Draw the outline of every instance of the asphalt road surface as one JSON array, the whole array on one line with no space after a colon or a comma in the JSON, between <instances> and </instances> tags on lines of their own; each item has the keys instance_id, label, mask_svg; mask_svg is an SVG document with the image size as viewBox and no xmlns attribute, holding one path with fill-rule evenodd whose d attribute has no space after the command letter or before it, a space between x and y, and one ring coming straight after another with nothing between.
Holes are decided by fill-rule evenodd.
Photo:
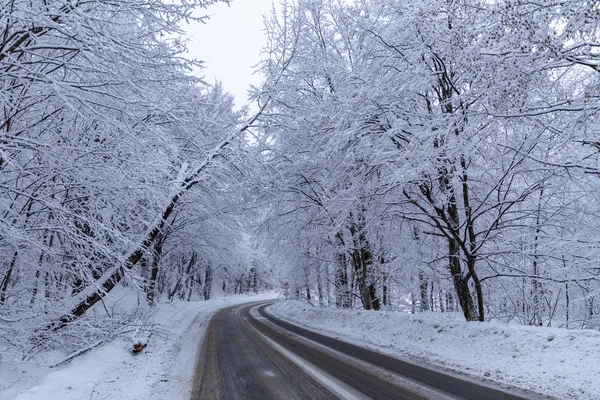
<instances>
[{"instance_id":1,"label":"asphalt road surface","mask_svg":"<svg viewBox=\"0 0 600 400\"><path fill-rule=\"evenodd\" d=\"M511 400L542 397L522 393L518 395L508 393L472 380L467 380L403 361L298 327L273 317L264 309L269 305L263 302L240 305L224 309L216 313L209 323L201 349L196 369L192 400L205 399L209 400L328 399L388 399L403 400L436 399Z\"/></svg>"}]
</instances>

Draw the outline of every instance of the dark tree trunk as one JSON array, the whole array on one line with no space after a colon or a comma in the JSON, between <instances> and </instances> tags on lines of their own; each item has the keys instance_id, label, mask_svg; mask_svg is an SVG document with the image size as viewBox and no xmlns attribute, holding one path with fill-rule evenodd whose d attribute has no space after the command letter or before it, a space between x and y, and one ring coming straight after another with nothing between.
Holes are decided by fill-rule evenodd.
<instances>
[{"instance_id":1,"label":"dark tree trunk","mask_svg":"<svg viewBox=\"0 0 600 400\"><path fill-rule=\"evenodd\" d=\"M476 272L475 265L476 257L467 256L467 265L469 272L474 284L477 301L477 308L474 317L473 321L477 320L483 322L485 317L485 312L483 294L481 283Z\"/></svg>"},{"instance_id":2,"label":"dark tree trunk","mask_svg":"<svg viewBox=\"0 0 600 400\"><path fill-rule=\"evenodd\" d=\"M210 263L206 265L205 274L205 279L204 283L203 292L204 300L209 300L211 295L212 286L213 280L212 268ZM223 285L225 286L225 282Z\"/></svg>"},{"instance_id":3,"label":"dark tree trunk","mask_svg":"<svg viewBox=\"0 0 600 400\"><path fill-rule=\"evenodd\" d=\"M372 285L369 285L369 293L371 301L372 307L375 310L380 310L381 306L380 301L376 294L376 289L373 283Z\"/></svg>"},{"instance_id":4,"label":"dark tree trunk","mask_svg":"<svg viewBox=\"0 0 600 400\"><path fill-rule=\"evenodd\" d=\"M154 253L153 255L149 279L146 296L148 304L155 306L156 288L156 283L159 271L160 262L162 257L163 245L163 239L162 234L157 240L154 246Z\"/></svg>"},{"instance_id":5,"label":"dark tree trunk","mask_svg":"<svg viewBox=\"0 0 600 400\"><path fill-rule=\"evenodd\" d=\"M450 269L455 289L457 294L458 300L466 320L471 321L475 320L474 305L470 292L468 282L468 276L464 278L462 271L460 257L458 253L458 244L453 240L449 240L449 259Z\"/></svg>"},{"instance_id":6,"label":"dark tree trunk","mask_svg":"<svg viewBox=\"0 0 600 400\"><path fill-rule=\"evenodd\" d=\"M388 292L388 276L387 272L384 272L382 278L383 282L382 287L382 301L384 306L388 306L389 305Z\"/></svg>"},{"instance_id":7,"label":"dark tree trunk","mask_svg":"<svg viewBox=\"0 0 600 400\"><path fill-rule=\"evenodd\" d=\"M430 310L430 308L428 296L428 281L424 274L422 270L419 269L418 274L420 294L421 306L421 311L426 311Z\"/></svg>"},{"instance_id":8,"label":"dark tree trunk","mask_svg":"<svg viewBox=\"0 0 600 400\"><path fill-rule=\"evenodd\" d=\"M470 202L470 196L467 169L467 164L465 157L461 157L461 163L462 173L461 177L464 211L466 223L466 230L468 242L464 247L469 249L464 251L466 258L468 272L474 283L477 302L477 320L483 322L485 318L485 314L483 292L480 280L479 280L476 268L477 252L477 240L475 232L474 224Z\"/></svg>"},{"instance_id":9,"label":"dark tree trunk","mask_svg":"<svg viewBox=\"0 0 600 400\"><path fill-rule=\"evenodd\" d=\"M569 322L570 318L569 311L570 307L569 288L568 283L565 283L565 290L566 310L566 328L569 328Z\"/></svg>"},{"instance_id":10,"label":"dark tree trunk","mask_svg":"<svg viewBox=\"0 0 600 400\"><path fill-rule=\"evenodd\" d=\"M327 301L327 306L331 306L332 305L331 284L331 280L330 278L331 276L329 268L329 264L328 263L325 267L325 278L326 278L325 282Z\"/></svg>"},{"instance_id":11,"label":"dark tree trunk","mask_svg":"<svg viewBox=\"0 0 600 400\"><path fill-rule=\"evenodd\" d=\"M454 298L451 292L449 290L446 294L447 304L446 309L449 311L455 311L454 302Z\"/></svg>"},{"instance_id":12,"label":"dark tree trunk","mask_svg":"<svg viewBox=\"0 0 600 400\"><path fill-rule=\"evenodd\" d=\"M182 278L183 282L180 287L179 299L184 300L189 288L193 287L193 280L194 270L197 262L198 256L196 252L193 252L191 256L190 260L184 273Z\"/></svg>"},{"instance_id":13,"label":"dark tree trunk","mask_svg":"<svg viewBox=\"0 0 600 400\"><path fill-rule=\"evenodd\" d=\"M366 239L366 234L364 231L364 222L362 218L359 218L358 226L354 224L350 226L350 231L352 235L354 247L351 259L354 268L354 272L357 279L358 289L363 307L363 309L368 310L373 309L373 306L368 282L371 271L371 266L373 262L373 256L369 247L369 243Z\"/></svg>"},{"instance_id":14,"label":"dark tree trunk","mask_svg":"<svg viewBox=\"0 0 600 400\"><path fill-rule=\"evenodd\" d=\"M9 267L0 285L0 305L4 305L6 301L6 295L11 278L12 273L15 266L18 255L18 252L15 252L12 259Z\"/></svg>"}]
</instances>

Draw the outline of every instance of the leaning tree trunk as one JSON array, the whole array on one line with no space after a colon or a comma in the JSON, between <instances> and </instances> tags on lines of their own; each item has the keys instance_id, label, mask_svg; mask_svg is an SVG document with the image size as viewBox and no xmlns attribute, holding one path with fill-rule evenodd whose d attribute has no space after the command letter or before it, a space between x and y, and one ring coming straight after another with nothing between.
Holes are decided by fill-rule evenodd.
<instances>
[{"instance_id":1,"label":"leaning tree trunk","mask_svg":"<svg viewBox=\"0 0 600 400\"><path fill-rule=\"evenodd\" d=\"M93 287L93 291L89 292L68 312L64 314L46 326L45 331L56 331L65 327L72 321L82 316L116 286L123 278L127 269L132 269L140 260L166 226L167 221L173 212L179 200L199 182L200 175L221 152L226 147L240 134L246 131L258 118L266 108L269 102L265 102L259 111L246 123L238 130L219 143L206 157L203 163L193 170L183 182L177 191L171 198L168 204L162 212L160 218L153 229L148 233L140 244L127 258L123 265L114 268L103 275Z\"/></svg>"}]
</instances>

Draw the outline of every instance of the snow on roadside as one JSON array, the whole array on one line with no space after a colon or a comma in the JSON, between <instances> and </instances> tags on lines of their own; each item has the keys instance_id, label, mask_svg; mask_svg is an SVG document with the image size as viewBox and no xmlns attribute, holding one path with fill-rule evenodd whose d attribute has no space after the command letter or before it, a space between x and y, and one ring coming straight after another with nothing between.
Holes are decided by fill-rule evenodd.
<instances>
[{"instance_id":1,"label":"snow on roadside","mask_svg":"<svg viewBox=\"0 0 600 400\"><path fill-rule=\"evenodd\" d=\"M140 354L131 353L132 341L126 338L113 341L87 353L62 366L53 369L40 367L34 364L16 366L0 362L0 376L3 376L1 369L8 371L20 368L24 374L35 375L35 379L30 379L23 385L28 387L19 387L19 381L4 391L0 391L0 400L75 400L88 399L93 400L104 399L151 400L167 399L172 400L188 400L191 394L192 378L197 358L199 345L209 319L216 310L237 304L275 298L276 294L244 295L224 297L204 301L161 304L157 308L154 320L162 326L162 333L151 337L147 346Z\"/></svg>"},{"instance_id":2,"label":"snow on roadside","mask_svg":"<svg viewBox=\"0 0 600 400\"><path fill-rule=\"evenodd\" d=\"M378 351L417 363L423 363L446 368L480 379L484 378L493 381L518 387L561 399L578 399L585 400L600 399L600 332L587 330L570 330L555 328L532 327L494 322L479 323L475 322L468 323L463 320L461 314L428 312L416 314L382 311L346 310L318 308L303 302L287 300L278 302L266 310L276 316L308 327L325 334L370 347Z\"/></svg>"}]
</instances>

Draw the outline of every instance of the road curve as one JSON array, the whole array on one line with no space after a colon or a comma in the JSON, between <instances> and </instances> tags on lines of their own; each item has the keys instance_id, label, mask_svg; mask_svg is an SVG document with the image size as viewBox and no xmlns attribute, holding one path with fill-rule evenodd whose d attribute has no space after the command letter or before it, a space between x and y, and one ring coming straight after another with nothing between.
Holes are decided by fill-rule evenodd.
<instances>
[{"instance_id":1,"label":"road curve","mask_svg":"<svg viewBox=\"0 0 600 400\"><path fill-rule=\"evenodd\" d=\"M408 400L431 399L516 400L525 398L412 364L326 336L302 328L273 317L264 310L269 305L261 302L235 306L218 311L208 325L196 369L192 400L310 399L381 399Z\"/></svg>"}]
</instances>

